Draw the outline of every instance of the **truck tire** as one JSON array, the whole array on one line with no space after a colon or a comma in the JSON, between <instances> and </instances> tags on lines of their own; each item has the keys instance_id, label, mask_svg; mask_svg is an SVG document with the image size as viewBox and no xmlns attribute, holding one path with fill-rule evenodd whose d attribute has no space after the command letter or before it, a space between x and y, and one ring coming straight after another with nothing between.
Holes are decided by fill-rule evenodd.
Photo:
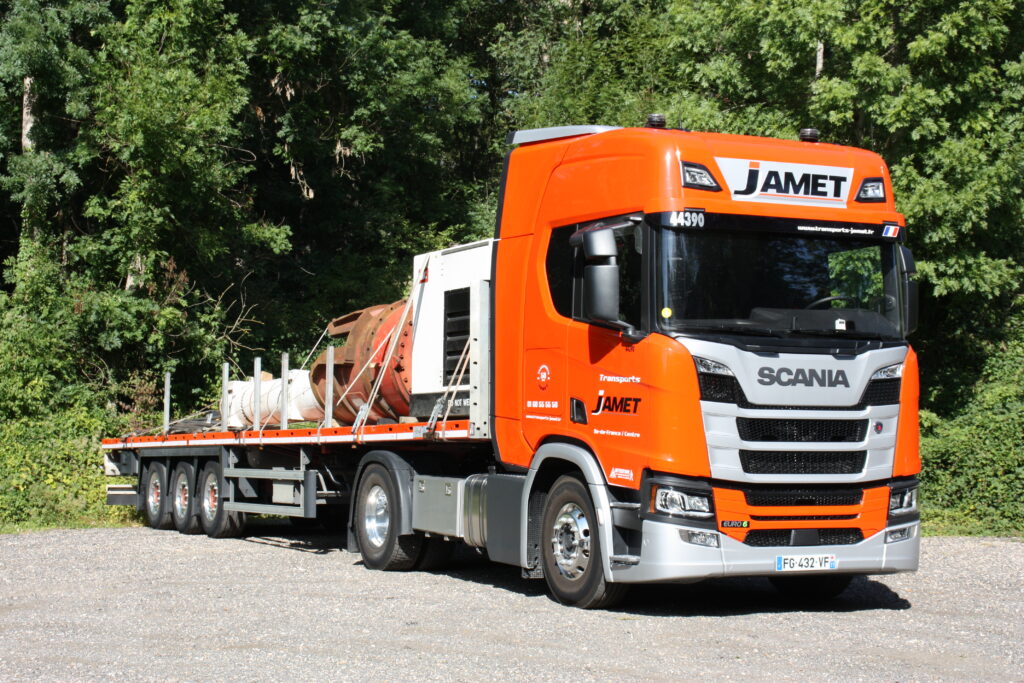
<instances>
[{"instance_id":1,"label":"truck tire","mask_svg":"<svg viewBox=\"0 0 1024 683\"><path fill-rule=\"evenodd\" d=\"M400 536L398 527L401 517L400 498L387 468L375 463L367 466L361 479L356 497L353 521L364 565L371 569L394 571L405 571L413 568L422 552L423 538L420 534Z\"/></svg>"},{"instance_id":2,"label":"truck tire","mask_svg":"<svg viewBox=\"0 0 1024 683\"><path fill-rule=\"evenodd\" d=\"M200 477L200 484L197 488L199 517L203 531L209 536L215 538L223 538L236 536L240 534L245 522L245 513L239 513L229 512L224 509L223 505L226 488L221 465L215 461L211 461L204 468Z\"/></svg>"},{"instance_id":3,"label":"truck tire","mask_svg":"<svg viewBox=\"0 0 1024 683\"><path fill-rule=\"evenodd\" d=\"M849 585L854 575L846 574L789 576L770 577L770 581L778 591L787 597L797 602L810 603L827 601L840 595Z\"/></svg>"},{"instance_id":4,"label":"truck tire","mask_svg":"<svg viewBox=\"0 0 1024 683\"><path fill-rule=\"evenodd\" d=\"M182 461L175 468L171 478L172 485L170 489L172 518L176 529L182 534L195 534L201 532L201 526L197 515L195 494L196 486L195 472L192 465Z\"/></svg>"},{"instance_id":5,"label":"truck tire","mask_svg":"<svg viewBox=\"0 0 1024 683\"><path fill-rule=\"evenodd\" d=\"M541 535L544 576L552 595L561 603L587 609L609 607L620 601L625 595L628 586L607 583L603 573L601 548L595 511L586 483L577 475L564 475L555 482L547 496L543 517Z\"/></svg>"},{"instance_id":6,"label":"truck tire","mask_svg":"<svg viewBox=\"0 0 1024 683\"><path fill-rule=\"evenodd\" d=\"M167 468L163 463L154 461L149 463L145 468L143 477L145 497L145 512L147 523L151 528L163 530L170 529L173 525L171 515L170 503L168 495L168 483Z\"/></svg>"}]
</instances>

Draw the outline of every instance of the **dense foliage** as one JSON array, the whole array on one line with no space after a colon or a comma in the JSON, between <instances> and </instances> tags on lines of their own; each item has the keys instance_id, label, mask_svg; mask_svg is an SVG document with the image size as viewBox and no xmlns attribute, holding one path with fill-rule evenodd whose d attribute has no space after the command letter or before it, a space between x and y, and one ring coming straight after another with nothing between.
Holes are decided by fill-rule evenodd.
<instances>
[{"instance_id":1,"label":"dense foliage","mask_svg":"<svg viewBox=\"0 0 1024 683\"><path fill-rule=\"evenodd\" d=\"M330 316L401 295L413 253L491 233L504 135L509 129L573 123L636 125L652 110L687 128L792 137L800 127L815 125L827 140L874 149L888 160L921 270L924 316L915 344L922 358L926 498L945 520L972 519L976 530L1013 531L1024 521L1024 172L1024 6L1018 0L823 0L819 2L728 0L576 0L554 3L392 0L385 2L181 0L14 0L0 3L0 261L0 524L61 522L100 515L98 437L149 417L162 371L175 370L175 403L192 408L207 400L221 358L248 368L254 348L303 356Z\"/></svg>"}]
</instances>

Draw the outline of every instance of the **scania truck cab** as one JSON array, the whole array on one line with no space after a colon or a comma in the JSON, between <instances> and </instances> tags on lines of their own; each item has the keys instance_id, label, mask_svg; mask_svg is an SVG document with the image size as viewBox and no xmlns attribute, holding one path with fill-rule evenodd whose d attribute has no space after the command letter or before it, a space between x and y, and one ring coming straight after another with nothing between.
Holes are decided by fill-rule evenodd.
<instances>
[{"instance_id":1,"label":"scania truck cab","mask_svg":"<svg viewBox=\"0 0 1024 683\"><path fill-rule=\"evenodd\" d=\"M915 476L919 471L917 362L906 338L915 326L917 292L903 215L896 213L888 168L874 152L806 140L794 141L660 129L607 129L583 127L526 131L513 136L500 222L494 285L495 442L501 462L535 470L545 449L571 451L600 465L586 480L597 499L605 482L613 519L607 574L617 582L683 581L723 575L768 575L784 588L826 594L841 589L853 574L916 570L919 550ZM546 554L567 559L590 532L572 519L587 512L571 504L551 513L562 531L530 548L537 566ZM564 570L545 568L554 591L572 594Z\"/></svg>"}]
</instances>

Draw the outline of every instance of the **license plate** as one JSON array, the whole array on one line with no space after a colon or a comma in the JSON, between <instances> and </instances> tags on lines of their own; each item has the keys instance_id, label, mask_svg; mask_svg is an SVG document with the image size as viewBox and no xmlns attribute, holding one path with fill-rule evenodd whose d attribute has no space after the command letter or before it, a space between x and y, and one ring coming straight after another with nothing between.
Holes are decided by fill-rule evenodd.
<instances>
[{"instance_id":1,"label":"license plate","mask_svg":"<svg viewBox=\"0 0 1024 683\"><path fill-rule=\"evenodd\" d=\"M776 557L776 571L783 572L814 571L831 570L837 569L837 561L835 555L824 554L820 555L788 555Z\"/></svg>"}]
</instances>

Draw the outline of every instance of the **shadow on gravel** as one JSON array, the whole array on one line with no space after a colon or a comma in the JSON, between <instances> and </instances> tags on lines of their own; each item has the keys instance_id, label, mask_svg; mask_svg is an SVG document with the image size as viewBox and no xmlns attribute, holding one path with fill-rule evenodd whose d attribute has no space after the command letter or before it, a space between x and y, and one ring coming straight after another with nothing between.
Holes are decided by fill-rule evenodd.
<instances>
[{"instance_id":1,"label":"shadow on gravel","mask_svg":"<svg viewBox=\"0 0 1024 683\"><path fill-rule=\"evenodd\" d=\"M875 610L905 610L911 607L910 602L884 584L868 577L857 577L841 595L834 599L818 603L805 603L797 602L778 593L766 578L745 578L711 579L698 584L678 585L646 585L633 587L627 599L616 611L654 616L730 616L754 614L799 612L833 613Z\"/></svg>"},{"instance_id":2,"label":"shadow on gravel","mask_svg":"<svg viewBox=\"0 0 1024 683\"><path fill-rule=\"evenodd\" d=\"M251 543L271 546L283 549L316 554L329 554L343 551L346 540L345 532L325 529L321 527L293 523L286 519L263 519L249 522L246 526L244 535L239 539Z\"/></svg>"},{"instance_id":3,"label":"shadow on gravel","mask_svg":"<svg viewBox=\"0 0 1024 683\"><path fill-rule=\"evenodd\" d=\"M755 614L804 612L837 613L877 610L907 610L911 603L880 581L867 577L856 577L846 591L836 598L820 603L796 602L778 593L766 578L741 577L706 580L695 584L634 585L623 603L610 612L647 616L731 616ZM460 546L448 569L429 573L485 585L530 597L547 596L545 581L522 579L520 568L492 563L470 547ZM299 529L285 520L269 519L251 524L242 540L296 551L323 554L344 551L345 533L317 528ZM352 555L359 565L358 555Z\"/></svg>"},{"instance_id":4,"label":"shadow on gravel","mask_svg":"<svg viewBox=\"0 0 1024 683\"><path fill-rule=\"evenodd\" d=\"M798 603L777 592L766 578L744 577L743 578L711 579L695 584L666 584L633 586L624 601L610 612L649 616L730 616L754 614L800 612L835 613L875 610L907 610L912 604L883 583L867 577L856 577L848 589L835 599L818 603ZM477 560L458 559L450 569L436 573L491 586L526 596L547 595L545 581L522 579L519 568L494 564L482 558Z\"/></svg>"}]
</instances>

